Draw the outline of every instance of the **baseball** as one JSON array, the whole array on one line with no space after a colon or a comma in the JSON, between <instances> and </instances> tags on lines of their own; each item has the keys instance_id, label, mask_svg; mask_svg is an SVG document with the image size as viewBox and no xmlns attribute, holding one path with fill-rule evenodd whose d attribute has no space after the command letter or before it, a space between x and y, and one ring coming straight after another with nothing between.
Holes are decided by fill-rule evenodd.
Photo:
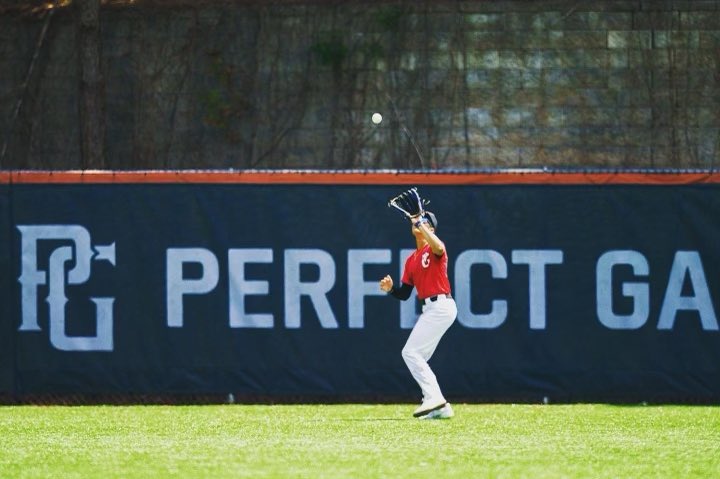
<instances>
[{"instance_id":1,"label":"baseball","mask_svg":"<svg viewBox=\"0 0 720 479\"><path fill-rule=\"evenodd\" d=\"M376 112L372 114L371 121L376 125L381 123L383 118L381 114Z\"/></svg>"}]
</instances>

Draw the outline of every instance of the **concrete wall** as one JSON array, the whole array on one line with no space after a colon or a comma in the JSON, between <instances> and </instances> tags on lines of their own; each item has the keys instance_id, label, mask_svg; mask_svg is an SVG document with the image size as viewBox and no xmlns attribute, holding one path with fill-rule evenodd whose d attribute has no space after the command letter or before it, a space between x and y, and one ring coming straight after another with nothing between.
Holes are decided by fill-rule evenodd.
<instances>
[{"instance_id":1,"label":"concrete wall","mask_svg":"<svg viewBox=\"0 0 720 479\"><path fill-rule=\"evenodd\" d=\"M714 167L718 162L720 119L720 3L716 1L540 1L514 1L300 4L151 8L143 7L105 8L101 15L106 101L106 168L413 168L518 167ZM54 13L27 88L22 86L45 19L4 15L0 20L0 146L8 140L7 152L0 168L80 168L77 45L74 11L67 7ZM376 127L369 118L377 110L386 119ZM25 98L16 121L13 114L19 97Z\"/></svg>"}]
</instances>

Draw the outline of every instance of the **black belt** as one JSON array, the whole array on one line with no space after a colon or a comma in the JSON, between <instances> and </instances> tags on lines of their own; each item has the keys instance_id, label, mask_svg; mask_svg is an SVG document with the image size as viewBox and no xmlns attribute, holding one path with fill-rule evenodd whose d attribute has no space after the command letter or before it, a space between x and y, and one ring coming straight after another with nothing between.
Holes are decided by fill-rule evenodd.
<instances>
[{"instance_id":1,"label":"black belt","mask_svg":"<svg viewBox=\"0 0 720 479\"><path fill-rule=\"evenodd\" d=\"M420 300L421 303L426 304L427 304L428 301L432 302L436 302L439 298L441 296L446 297L444 298L450 299L452 298L451 294L447 293L449 294L444 294L432 296L424 299Z\"/></svg>"}]
</instances>

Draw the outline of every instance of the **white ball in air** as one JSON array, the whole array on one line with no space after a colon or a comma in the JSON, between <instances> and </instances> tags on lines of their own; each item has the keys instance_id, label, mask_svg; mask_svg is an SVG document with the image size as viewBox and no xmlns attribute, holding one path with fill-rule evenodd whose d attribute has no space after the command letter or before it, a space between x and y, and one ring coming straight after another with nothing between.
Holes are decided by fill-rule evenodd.
<instances>
[{"instance_id":1,"label":"white ball in air","mask_svg":"<svg viewBox=\"0 0 720 479\"><path fill-rule=\"evenodd\" d=\"M376 125L381 123L383 118L381 114L376 112L372 114L371 121Z\"/></svg>"}]
</instances>

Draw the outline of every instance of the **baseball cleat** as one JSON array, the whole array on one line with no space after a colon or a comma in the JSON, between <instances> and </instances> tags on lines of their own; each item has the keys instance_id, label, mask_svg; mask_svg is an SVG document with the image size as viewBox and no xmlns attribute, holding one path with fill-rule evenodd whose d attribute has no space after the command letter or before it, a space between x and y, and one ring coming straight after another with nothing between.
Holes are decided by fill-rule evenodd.
<instances>
[{"instance_id":1,"label":"baseball cleat","mask_svg":"<svg viewBox=\"0 0 720 479\"><path fill-rule=\"evenodd\" d=\"M413 415L415 418L424 416L436 410L443 408L448 402L443 398L439 399L423 400L423 403L414 411Z\"/></svg>"},{"instance_id":2,"label":"baseball cleat","mask_svg":"<svg viewBox=\"0 0 720 479\"><path fill-rule=\"evenodd\" d=\"M419 420L440 419L449 419L454 416L454 412L450 404L446 403L442 408L434 410L427 414L418 418Z\"/></svg>"}]
</instances>

